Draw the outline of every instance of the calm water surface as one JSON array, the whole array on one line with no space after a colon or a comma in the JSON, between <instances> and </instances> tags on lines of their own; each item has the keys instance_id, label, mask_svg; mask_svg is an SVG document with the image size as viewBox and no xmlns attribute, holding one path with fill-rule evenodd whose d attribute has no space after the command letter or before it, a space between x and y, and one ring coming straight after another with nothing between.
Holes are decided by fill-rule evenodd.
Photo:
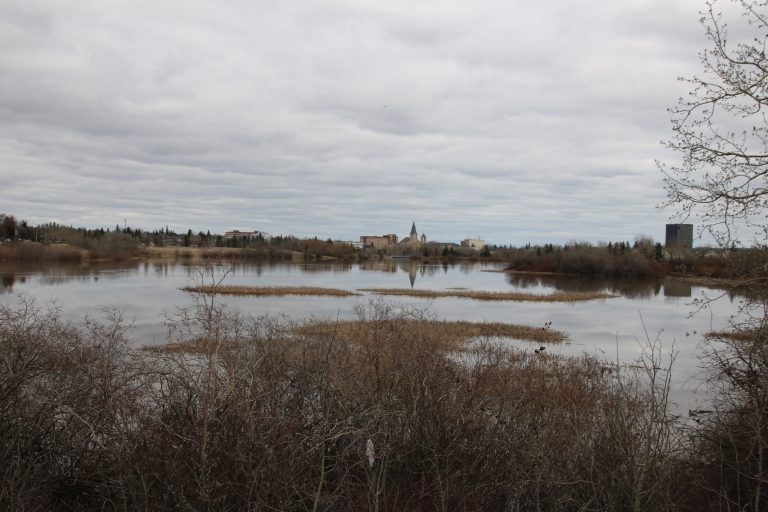
<instances>
[{"instance_id":1,"label":"calm water surface","mask_svg":"<svg viewBox=\"0 0 768 512\"><path fill-rule=\"evenodd\" d=\"M225 284L269 286L312 286L340 288L354 291L360 288L389 287L439 290L458 288L545 293L553 291L606 291L618 294L617 298L574 303L492 302L455 298L421 299L406 297L387 297L379 299L369 294L346 298L312 297L220 297L222 303L252 314L284 314L296 320L308 318L353 318L355 306L374 300L420 309L437 319L483 321L499 321L541 326L550 321L553 328L567 332L571 338L568 343L546 347L548 351L572 355L587 352L630 363L639 355L641 339L659 336L665 348L679 351L675 371L673 399L692 405L701 334L709 330L726 328L730 317L737 314L739 298L724 296L693 316L693 299L719 296L721 292L674 281L621 282L545 276L513 275L497 272L501 266L481 263L434 265L403 261L348 265L328 264L237 264L230 267ZM130 337L140 344L165 343L164 315L191 304L191 296L180 288L194 283L199 276L200 267L178 263L143 262L102 266L0 267L0 303L10 304L18 300L19 294L35 300L38 305L56 304L67 317L80 320L85 314L97 315L105 307L118 307L133 324Z\"/></svg>"}]
</instances>

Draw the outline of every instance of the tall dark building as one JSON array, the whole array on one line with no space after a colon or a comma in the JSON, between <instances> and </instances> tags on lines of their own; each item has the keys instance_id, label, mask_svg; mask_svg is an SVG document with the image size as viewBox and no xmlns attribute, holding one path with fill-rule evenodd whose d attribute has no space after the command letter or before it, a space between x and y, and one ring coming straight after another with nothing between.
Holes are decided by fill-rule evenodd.
<instances>
[{"instance_id":1,"label":"tall dark building","mask_svg":"<svg viewBox=\"0 0 768 512\"><path fill-rule=\"evenodd\" d=\"M666 224L666 231L665 248L669 250L673 249L682 250L688 250L692 249L693 241L693 224Z\"/></svg>"}]
</instances>

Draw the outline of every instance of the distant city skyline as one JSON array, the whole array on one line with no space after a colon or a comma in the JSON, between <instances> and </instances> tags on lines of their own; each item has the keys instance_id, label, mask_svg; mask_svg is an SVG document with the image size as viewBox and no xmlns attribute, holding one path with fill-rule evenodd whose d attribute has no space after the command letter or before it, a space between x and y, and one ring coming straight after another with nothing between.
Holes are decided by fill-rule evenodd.
<instances>
[{"instance_id":1,"label":"distant city skyline","mask_svg":"<svg viewBox=\"0 0 768 512\"><path fill-rule=\"evenodd\" d=\"M394 240L391 244L405 243L408 239L409 235L400 236L395 229L385 233L361 235L357 236L336 238L313 234L298 235L294 233L281 233L273 234L262 230L239 227L222 231L207 229L196 229L185 227L172 228L171 226L149 227L129 225L125 223L121 225L99 226L64 225L68 227L79 228L113 230L123 230L127 228L133 231L138 229L144 232L162 231L167 229L179 235L186 233L190 230L196 235L200 233L221 236L225 239L239 236L256 238L260 236L268 241L275 236L293 236L299 238L316 238L323 241L329 238L335 241L340 241L365 244L364 239L381 239L394 236ZM626 242L633 243L638 238L650 237L662 245L668 245L670 240L670 229L679 229L678 226L687 226L687 246L714 246L714 244L697 239L695 234L695 226L688 224L666 224L664 236L656 237L647 233L634 235L622 238L590 240L582 239L574 239L563 242L552 240L544 240L515 243L501 241L491 242L480 237L465 236L461 238L455 237L443 239L437 239L427 238L425 233L421 232L417 237L424 243L451 243L464 245L465 241L469 247L479 241L483 246L487 243L494 245L509 245L521 247L529 243L543 245L549 243L565 245L572 242L576 243L585 242L596 244L615 242ZM410 233L411 237L415 226L414 221ZM16 218L16 222L28 220L21 218ZM48 224L44 221L41 225Z\"/></svg>"},{"instance_id":2,"label":"distant city skyline","mask_svg":"<svg viewBox=\"0 0 768 512\"><path fill-rule=\"evenodd\" d=\"M697 14L705 3L691 0L577 3L559 0L542 4L487 0L471 3L454 1L266 2L98 2L0 2L0 177L3 183L0 211L37 223L51 222L88 227L131 227L219 232L242 229L355 241L362 234L407 233L413 219L432 241L481 237L493 244L631 240L642 234L663 242L665 224L672 221L700 222L655 208L666 199L655 159L675 160L659 143L672 134L667 110L688 89L676 79L699 72L698 53L708 45Z\"/></svg>"}]
</instances>

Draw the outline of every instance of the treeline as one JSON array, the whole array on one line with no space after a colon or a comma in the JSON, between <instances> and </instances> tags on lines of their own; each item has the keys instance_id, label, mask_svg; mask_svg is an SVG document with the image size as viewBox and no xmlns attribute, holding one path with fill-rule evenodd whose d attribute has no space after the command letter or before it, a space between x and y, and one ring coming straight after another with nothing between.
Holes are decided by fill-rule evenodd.
<instances>
[{"instance_id":1,"label":"treeline","mask_svg":"<svg viewBox=\"0 0 768 512\"><path fill-rule=\"evenodd\" d=\"M644 277L661 275L664 271L664 266L658 263L663 257L663 253L657 258L656 248L652 245L649 252L622 242L611 244L596 246L586 243L575 243L558 246L547 244L540 246L511 249L507 252L507 257L510 262L509 269L519 271L546 272L580 275L620 277Z\"/></svg>"},{"instance_id":2,"label":"treeline","mask_svg":"<svg viewBox=\"0 0 768 512\"><path fill-rule=\"evenodd\" d=\"M91 229L67 227L53 223L31 226L26 220L19 221L11 215L0 214L0 242L5 242L0 247L0 260L34 261L39 260L77 261L88 258L109 259L123 259L135 256L140 240L135 232L124 230L111 231L102 229Z\"/></svg>"},{"instance_id":3,"label":"treeline","mask_svg":"<svg viewBox=\"0 0 768 512\"><path fill-rule=\"evenodd\" d=\"M13 241L18 238L25 239L34 239L34 229L30 227L26 221L18 221L14 216L0 213L0 242L5 241Z\"/></svg>"},{"instance_id":4,"label":"treeline","mask_svg":"<svg viewBox=\"0 0 768 512\"><path fill-rule=\"evenodd\" d=\"M713 255L706 249L668 255L662 246L649 238L640 238L633 243L623 241L597 245L584 242L576 242L563 245L546 244L519 248L494 248L493 254L503 260L509 262L508 270L528 272L539 272L602 277L650 277L673 273L718 278L737 278L743 276L754 262L765 261L765 250L760 248L748 249L734 249L730 251L718 251Z\"/></svg>"},{"instance_id":5,"label":"treeline","mask_svg":"<svg viewBox=\"0 0 768 512\"><path fill-rule=\"evenodd\" d=\"M213 235L209 232L194 234L191 229L184 233L179 233L166 227L154 230L144 230L126 225L122 226L116 225L114 230L102 228L91 229L66 226L55 223L45 223L32 227L26 220L18 220L12 215L0 214L0 241L6 240L10 241L21 240L32 241L44 243L63 243L86 249L92 249L97 241L110 234L120 233L134 241L134 245L170 246L237 247L253 247L258 246L260 242L264 242L263 238L226 240L220 235ZM282 237L276 237L275 242L281 244Z\"/></svg>"},{"instance_id":6,"label":"treeline","mask_svg":"<svg viewBox=\"0 0 768 512\"><path fill-rule=\"evenodd\" d=\"M46 247L27 244L9 246L0 244L0 260L79 260L84 258L125 259L139 255L143 247L216 248L236 248L244 250L237 255L244 258L290 259L299 254L308 262L330 258L345 261L355 261L384 256L384 251L359 251L349 244L314 238L302 239L292 236L276 236L266 239L262 236L225 238L221 235L200 231L196 234L189 228L185 234L168 229L146 230L116 225L114 230L77 228L50 223L32 226L9 215L0 214L0 242L22 240L42 244ZM674 273L728 279L742 278L750 274L755 266L761 267L766 259L766 248L734 249L707 256L707 249L668 256L661 244L646 236L639 236L633 243L622 241L596 245L584 242L574 242L563 245L545 244L520 247L486 246L480 251L451 245L431 243L413 251L411 258L435 261L452 261L462 259L509 262L508 270L553 273L600 277L648 277ZM225 253L209 250L210 257L222 257ZM88 252L79 252L58 244L65 244Z\"/></svg>"},{"instance_id":7,"label":"treeline","mask_svg":"<svg viewBox=\"0 0 768 512\"><path fill-rule=\"evenodd\" d=\"M766 429L765 395L735 394L729 407L694 413L695 424L674 417L668 407L669 375L656 342L650 340L640 362L621 366L587 357L569 359L523 350L482 339L462 349L462 357L434 330L415 320L419 312L400 312L382 303L359 310L359 323L349 332L314 323L297 326L270 318L250 319L207 301L170 324L174 350L137 351L127 340L125 324L116 312L101 324L90 319L80 327L23 304L18 307L0 306L0 482L0 510L538 510L561 511L646 510L667 511L764 510L768 496L764 485ZM748 368L729 362L730 375L765 385L765 365L756 361Z\"/></svg>"},{"instance_id":8,"label":"treeline","mask_svg":"<svg viewBox=\"0 0 768 512\"><path fill-rule=\"evenodd\" d=\"M301 253L307 260L316 260L326 257L348 260L365 258L348 244L335 243L331 240L302 239L289 235L278 235L266 239L262 236L226 238L219 234L199 231L195 234L191 229L181 233L167 228L148 230L116 225L114 230L100 228L94 229L78 228L51 223L31 227L27 221L19 221L11 215L0 214L0 242L10 242L21 241L42 244L37 246L29 243L0 247L0 260L38 260L42 259L61 260L78 260L87 257L121 259L137 256L141 247L222 248L236 248L245 250L239 255L248 258L262 258L279 259L290 257L290 252ZM59 243L89 251L85 254L65 247L50 247ZM211 255L224 255L210 250Z\"/></svg>"}]
</instances>

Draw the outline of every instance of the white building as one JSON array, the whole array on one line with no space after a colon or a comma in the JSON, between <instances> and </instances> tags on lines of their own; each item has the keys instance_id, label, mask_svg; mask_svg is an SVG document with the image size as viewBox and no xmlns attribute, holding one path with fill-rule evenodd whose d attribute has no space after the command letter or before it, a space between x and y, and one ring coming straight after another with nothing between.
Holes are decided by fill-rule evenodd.
<instances>
[{"instance_id":1,"label":"white building","mask_svg":"<svg viewBox=\"0 0 768 512\"><path fill-rule=\"evenodd\" d=\"M260 231L249 231L233 230L231 231L227 231L224 235L223 239L245 238L250 239L261 238L268 242L272 239L272 235L266 232Z\"/></svg>"},{"instance_id":2,"label":"white building","mask_svg":"<svg viewBox=\"0 0 768 512\"><path fill-rule=\"evenodd\" d=\"M486 245L485 241L481 239L464 239L461 243L461 247L471 248L479 251L484 249Z\"/></svg>"}]
</instances>

